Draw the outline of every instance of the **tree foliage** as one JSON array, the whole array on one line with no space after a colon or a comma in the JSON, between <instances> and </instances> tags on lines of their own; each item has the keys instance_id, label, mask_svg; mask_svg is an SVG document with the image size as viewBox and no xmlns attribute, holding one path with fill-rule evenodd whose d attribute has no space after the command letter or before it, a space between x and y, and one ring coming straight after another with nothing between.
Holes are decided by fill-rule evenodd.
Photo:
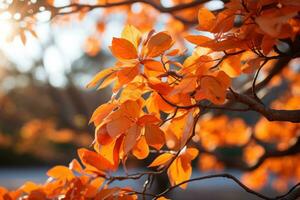
<instances>
[{"instance_id":1,"label":"tree foliage","mask_svg":"<svg viewBox=\"0 0 300 200\"><path fill-rule=\"evenodd\" d=\"M108 102L99 106L93 114L90 121L95 127L95 137L92 149L82 148L78 150L79 161L74 158L68 167L56 166L48 171L49 181L42 185L28 182L15 191L0 190L3 199L16 199L22 196L25 199L128 199L146 198L162 199L172 190L178 187L185 189L190 182L219 177L231 179L245 190L263 199L296 199L299 195L299 183L283 195L278 197L268 197L253 190L261 188L267 183L270 171L277 177L273 184L277 189L286 190L291 180L294 184L300 179L299 157L300 145L299 133L300 107L299 55L300 51L300 2L296 0L238 0L224 1L224 7L213 11L206 7L206 1L173 0L171 7L164 7L161 1L141 0L122 1L106 0L98 0L96 4L82 4L76 1L62 7L55 6L52 1L41 1L35 4L26 4L32 13L23 12L20 20L25 24L20 30L19 34L25 44L26 38L24 32L28 31L35 35L33 17L39 10L34 8L42 6L51 13L52 18L63 14L66 18L75 13L81 19L92 10L105 7L103 18L118 12L126 12L127 20L121 35L113 37L110 48L112 54L116 59L115 64L99 72L86 87L100 89L111 86L113 94ZM147 159L151 154L154 158L143 172L118 176L112 175L122 164L125 169L130 159ZM246 171L241 181L229 174L217 174L191 179L193 160L198 160L199 169L203 171L219 171L225 168L230 168ZM163 193L153 194L148 192L151 180L162 174L168 174L170 185ZM131 179L135 180L147 177L144 187L137 191L130 188L112 187L111 182ZM158 12L170 14L165 27L166 31L152 31L155 22L160 20ZM257 123L249 125L242 118L245 113L257 112L261 117ZM275 87L285 87L284 92L272 96L272 104L265 103L263 97L273 92ZM105 30L105 20L97 22L98 32ZM188 41L194 48L191 53L183 49ZM135 12L132 8L137 2L141 11ZM233 113L239 114L237 118L227 117ZM230 156L227 151L241 152ZM8 9L16 8L17 3L13 3ZM89 38L88 45L93 45L93 39ZM99 48L88 48L97 51Z\"/></svg>"}]
</instances>

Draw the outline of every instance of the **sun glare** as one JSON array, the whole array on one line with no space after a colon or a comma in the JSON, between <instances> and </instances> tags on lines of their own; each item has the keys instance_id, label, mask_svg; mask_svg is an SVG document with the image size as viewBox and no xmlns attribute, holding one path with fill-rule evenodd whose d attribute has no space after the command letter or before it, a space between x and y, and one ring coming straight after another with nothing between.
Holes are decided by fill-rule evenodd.
<instances>
[{"instance_id":1,"label":"sun glare","mask_svg":"<svg viewBox=\"0 0 300 200\"><path fill-rule=\"evenodd\" d=\"M4 21L0 21L0 41L1 43L6 42L12 37L13 33L13 29L12 24L8 23L10 22Z\"/></svg>"},{"instance_id":2,"label":"sun glare","mask_svg":"<svg viewBox=\"0 0 300 200\"><path fill-rule=\"evenodd\" d=\"M7 42L12 38L14 33L13 22L11 20L11 14L9 12L5 12L0 14L0 44L6 43Z\"/></svg>"}]
</instances>

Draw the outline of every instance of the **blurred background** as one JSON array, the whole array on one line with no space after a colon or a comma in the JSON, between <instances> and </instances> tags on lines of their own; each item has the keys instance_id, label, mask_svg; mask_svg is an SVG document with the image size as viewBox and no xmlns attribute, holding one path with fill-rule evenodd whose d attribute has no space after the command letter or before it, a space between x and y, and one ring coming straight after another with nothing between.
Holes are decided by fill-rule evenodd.
<instances>
[{"instance_id":1,"label":"blurred background","mask_svg":"<svg viewBox=\"0 0 300 200\"><path fill-rule=\"evenodd\" d=\"M112 34L117 35L121 31L122 21L118 19L113 19L112 23L108 24L104 32L96 32L95 25L97 18L93 13L82 20L66 21L62 19L55 23L50 23L46 12L40 15L38 23L35 28L36 37L31 34L26 33L26 44L24 44L19 36L14 36L16 30L14 25L9 19L17 16L3 11L0 16L0 129L0 184L9 187L18 187L26 180L31 179L45 182L45 173L51 166L59 164L68 164L72 158L77 156L76 148L84 146L88 147L93 141L93 127L88 125L89 118L96 107L110 98L110 93L106 90L99 91L86 89L85 86L97 72L114 62L107 48L111 40ZM8 1L0 1L0 7L5 5ZM69 1L57 1L64 4Z\"/></svg>"},{"instance_id":2,"label":"blurred background","mask_svg":"<svg viewBox=\"0 0 300 200\"><path fill-rule=\"evenodd\" d=\"M145 30L150 29L142 22L157 17L157 12L152 11L146 12L142 10L140 4L133 4L130 9L132 14L131 18L125 18L123 13L116 12L112 15L106 15L104 10L96 9L82 16L78 15L66 16L56 18L49 22L49 13L45 12L38 14L38 22L34 28L35 34L26 33L26 45L22 37L15 37L16 25L10 21L11 18L18 19L18 15L7 12L0 12L0 185L13 189L18 187L28 180L41 183L46 180L46 171L52 166L60 164L66 165L77 155L76 148L81 147L87 147L92 143L94 136L94 127L88 124L90 116L96 108L110 98L110 89L98 91L94 89L86 89L85 87L95 74L106 67L111 66L114 62L108 47L113 36L119 37L124 24L133 20L136 25ZM173 199L197 199L199 194L205 199L257 199L242 190L232 182L218 179L193 184L184 192L180 191L173 194ZM178 25L174 21L170 23L168 14L162 14L154 27L158 30L168 29L168 26L173 26L173 31L177 28L179 33L186 28ZM258 121L258 115L251 113L243 118L251 125ZM206 6L212 9L218 9L224 6L223 1L212 1ZM157 189L168 182L167 177L159 177ZM268 184L264 192L273 196L277 193ZM56 6L61 6L71 3L67 0L54 1ZM137 188L144 182L122 182ZM145 19L135 18L134 13L145 13ZM0 0L0 9L5 8L5 4L12 1ZM192 52L193 46L186 43L188 52ZM239 178L242 174L237 171L230 171ZM163 2L167 7L171 1L166 0ZM132 166L138 166L144 161L139 161ZM269 101L275 97L273 92L273 96L265 99ZM196 172L193 176L199 176L201 172ZM283 84L280 89L286 89ZM239 114L232 114L233 117ZM171 33L176 35L176 31Z\"/></svg>"}]
</instances>

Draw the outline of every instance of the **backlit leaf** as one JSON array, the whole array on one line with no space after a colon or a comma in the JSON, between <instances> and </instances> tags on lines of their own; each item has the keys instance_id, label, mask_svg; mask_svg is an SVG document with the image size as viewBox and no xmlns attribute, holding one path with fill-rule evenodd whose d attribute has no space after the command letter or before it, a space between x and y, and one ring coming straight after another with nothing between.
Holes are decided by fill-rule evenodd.
<instances>
[{"instance_id":1,"label":"backlit leaf","mask_svg":"<svg viewBox=\"0 0 300 200\"><path fill-rule=\"evenodd\" d=\"M121 38L113 38L111 49L112 52L115 57L117 58L126 60L135 59L138 57L137 52L137 50L135 46L129 41L125 39Z\"/></svg>"},{"instance_id":2,"label":"backlit leaf","mask_svg":"<svg viewBox=\"0 0 300 200\"><path fill-rule=\"evenodd\" d=\"M147 51L146 55L149 57L156 57L160 55L170 48L172 46L173 42L172 38L171 37L168 33L164 32L159 32L151 37L148 42L147 47Z\"/></svg>"}]
</instances>

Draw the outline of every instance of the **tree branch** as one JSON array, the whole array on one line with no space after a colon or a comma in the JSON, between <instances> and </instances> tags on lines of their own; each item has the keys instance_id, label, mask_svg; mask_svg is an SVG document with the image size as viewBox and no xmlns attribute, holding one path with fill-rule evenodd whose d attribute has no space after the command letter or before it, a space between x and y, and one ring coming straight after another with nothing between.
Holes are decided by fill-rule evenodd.
<instances>
[{"instance_id":1,"label":"tree branch","mask_svg":"<svg viewBox=\"0 0 300 200\"><path fill-rule=\"evenodd\" d=\"M187 180L180 183L176 185L170 187L161 193L157 195L152 199L157 199L165 195L174 189L184 184L191 182L204 180L208 179L219 178L226 178L231 180L238 184L238 185L248 193L252 194L260 198L260 199L271 200L279 199L284 200L293 200L297 198L300 194L298 190L299 183L292 188L286 194L276 197L269 197L255 191L251 189L242 183L239 179L234 176L230 174L224 173L220 174L210 175Z\"/></svg>"},{"instance_id":2,"label":"tree branch","mask_svg":"<svg viewBox=\"0 0 300 200\"><path fill-rule=\"evenodd\" d=\"M250 110L256 111L257 112L261 114L265 117L270 121L285 121L289 122L298 123L300 122L300 110L278 110L269 108L259 102L248 95L229 92L227 94L227 99L241 103L245 104L245 105L249 106Z\"/></svg>"},{"instance_id":3,"label":"tree branch","mask_svg":"<svg viewBox=\"0 0 300 200\"><path fill-rule=\"evenodd\" d=\"M170 7L165 7L150 0L124 0L124 1L102 4L93 5L87 4L81 4L75 3L60 7L52 7L55 9L60 9L58 10L69 8L73 8L77 10L86 9L92 10L98 8L107 8L120 6L127 5L131 5L135 3L143 3L151 6L157 10L163 13L171 13L194 7L207 2L211 0L196 0L189 3L184 3L180 4Z\"/></svg>"},{"instance_id":4,"label":"tree branch","mask_svg":"<svg viewBox=\"0 0 300 200\"><path fill-rule=\"evenodd\" d=\"M287 65L292 58L285 56L287 57L282 57L274 66L269 72L269 74L260 82L255 86L255 90L258 91L265 87L273 78L275 76L281 72ZM248 94L252 92L252 88L250 88L245 91L244 90L244 94Z\"/></svg>"},{"instance_id":5,"label":"tree branch","mask_svg":"<svg viewBox=\"0 0 300 200\"><path fill-rule=\"evenodd\" d=\"M101 4L92 5L88 4L81 4L75 3L60 7L50 6L49 7L52 12L52 18L58 15L63 15L75 13L82 10L86 10L90 11L99 8L108 8L122 6L127 5L131 5L135 3L141 3L146 4L152 7L158 11L162 13L167 13L171 14L174 18L183 22L183 23L190 24L196 24L198 20L193 20L191 21L181 17L175 15L176 12L191 8L193 8L196 6L200 5L209 1L210 0L195 0L189 3L184 3L180 4L170 7L165 7L160 4L155 3L155 1L147 0L125 0L123 1L111 3ZM226 2L225 0L223 1ZM72 10L67 10L70 9Z\"/></svg>"}]
</instances>

